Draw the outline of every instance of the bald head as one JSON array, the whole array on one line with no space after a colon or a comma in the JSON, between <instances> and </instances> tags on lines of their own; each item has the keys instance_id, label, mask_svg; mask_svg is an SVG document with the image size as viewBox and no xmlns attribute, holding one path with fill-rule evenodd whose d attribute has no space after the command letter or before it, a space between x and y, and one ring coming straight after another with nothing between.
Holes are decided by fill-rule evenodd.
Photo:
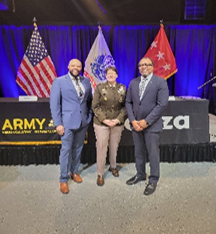
<instances>
[{"instance_id":1,"label":"bald head","mask_svg":"<svg viewBox=\"0 0 216 234\"><path fill-rule=\"evenodd\" d=\"M72 59L72 61L71 59L68 65L68 68L71 75L75 77L79 76L80 73L82 69L82 64L80 60L76 59Z\"/></svg>"}]
</instances>

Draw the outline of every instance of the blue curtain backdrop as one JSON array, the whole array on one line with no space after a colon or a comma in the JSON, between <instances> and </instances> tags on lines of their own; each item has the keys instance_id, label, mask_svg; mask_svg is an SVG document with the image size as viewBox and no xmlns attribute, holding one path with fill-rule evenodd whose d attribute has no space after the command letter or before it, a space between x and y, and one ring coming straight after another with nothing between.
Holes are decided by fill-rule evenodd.
<instances>
[{"instance_id":1,"label":"blue curtain backdrop","mask_svg":"<svg viewBox=\"0 0 216 234\"><path fill-rule=\"evenodd\" d=\"M181 96L194 96L209 99L210 103L210 112L215 114L215 91L212 85L215 81L211 82L203 88L199 89L197 88L215 76L216 56L215 49L216 25L165 25L165 30L172 49L177 62L178 72L168 79L170 95ZM102 26L103 33L109 48L114 58L119 74L118 81L123 83L128 87L130 80L139 75L137 67L138 61L144 56L159 30L160 26L156 25L122 26ZM98 32L97 26L38 26L39 30L46 47L54 63L58 76L67 73L67 69L68 63L71 58L79 58L83 63L83 67L88 54ZM0 97L17 97L24 94L15 81L17 71L22 59L30 39L33 30L33 26L23 26L19 27L2 25L0 28Z\"/></svg>"}]
</instances>

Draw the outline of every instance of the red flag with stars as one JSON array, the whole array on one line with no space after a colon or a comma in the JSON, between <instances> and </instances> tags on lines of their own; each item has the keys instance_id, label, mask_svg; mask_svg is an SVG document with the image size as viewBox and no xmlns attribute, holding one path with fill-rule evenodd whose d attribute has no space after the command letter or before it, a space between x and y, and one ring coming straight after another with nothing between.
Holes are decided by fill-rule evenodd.
<instances>
[{"instance_id":1,"label":"red flag with stars","mask_svg":"<svg viewBox=\"0 0 216 234\"><path fill-rule=\"evenodd\" d=\"M167 79L171 76L177 72L177 67L175 59L166 35L163 24L161 24L160 29L157 35L144 57L148 57L152 59L154 63L154 74L161 77L165 79Z\"/></svg>"}]
</instances>

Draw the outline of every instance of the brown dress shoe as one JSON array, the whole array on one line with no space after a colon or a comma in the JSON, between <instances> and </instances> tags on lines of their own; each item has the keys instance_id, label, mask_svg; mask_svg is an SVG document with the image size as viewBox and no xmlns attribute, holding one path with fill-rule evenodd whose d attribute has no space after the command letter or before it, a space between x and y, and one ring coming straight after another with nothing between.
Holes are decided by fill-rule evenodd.
<instances>
[{"instance_id":1,"label":"brown dress shoe","mask_svg":"<svg viewBox=\"0 0 216 234\"><path fill-rule=\"evenodd\" d=\"M98 175L97 182L98 187L99 186L103 186L105 182L104 183L104 179L103 176Z\"/></svg>"},{"instance_id":2,"label":"brown dress shoe","mask_svg":"<svg viewBox=\"0 0 216 234\"><path fill-rule=\"evenodd\" d=\"M82 179L79 175L80 174L72 174L71 177L76 183L82 183L83 180Z\"/></svg>"},{"instance_id":3,"label":"brown dress shoe","mask_svg":"<svg viewBox=\"0 0 216 234\"><path fill-rule=\"evenodd\" d=\"M60 190L63 194L67 194L69 191L68 183L64 183L60 182Z\"/></svg>"},{"instance_id":4,"label":"brown dress shoe","mask_svg":"<svg viewBox=\"0 0 216 234\"><path fill-rule=\"evenodd\" d=\"M117 169L118 168L112 168L110 166L108 170L111 171L113 176L115 177L119 177L119 173Z\"/></svg>"}]
</instances>

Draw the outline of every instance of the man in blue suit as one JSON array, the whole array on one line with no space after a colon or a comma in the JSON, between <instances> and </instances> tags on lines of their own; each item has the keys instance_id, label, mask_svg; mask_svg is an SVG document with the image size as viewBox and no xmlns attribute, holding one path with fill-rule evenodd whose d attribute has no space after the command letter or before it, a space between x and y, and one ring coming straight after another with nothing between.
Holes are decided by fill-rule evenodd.
<instances>
[{"instance_id":1,"label":"man in blue suit","mask_svg":"<svg viewBox=\"0 0 216 234\"><path fill-rule=\"evenodd\" d=\"M163 125L161 115L168 103L169 92L166 80L153 74L153 61L148 57L141 59L138 65L141 76L132 80L130 83L126 99L126 107L129 119L132 129L132 133L135 149L135 163L137 172L136 175L131 178L126 182L128 185L132 185L144 180L146 180L146 157L145 153L147 149L150 166L150 172L149 181L144 191L144 195L150 195L155 191L160 174L159 171L160 156L159 149L159 134L162 130Z\"/></svg>"},{"instance_id":2,"label":"man in blue suit","mask_svg":"<svg viewBox=\"0 0 216 234\"><path fill-rule=\"evenodd\" d=\"M79 166L80 162L81 154L88 126L91 120L92 116L91 104L92 100L92 91L90 81L80 75L82 68L81 62L77 59L72 59L69 63L68 67L69 71L68 74L55 79L52 86L51 90L50 101L50 105L51 113L57 132L61 137L62 144L60 152L60 190L63 194L67 194L69 191L68 185L68 181L70 177L77 183L81 183L82 179L78 173Z\"/></svg>"}]
</instances>

